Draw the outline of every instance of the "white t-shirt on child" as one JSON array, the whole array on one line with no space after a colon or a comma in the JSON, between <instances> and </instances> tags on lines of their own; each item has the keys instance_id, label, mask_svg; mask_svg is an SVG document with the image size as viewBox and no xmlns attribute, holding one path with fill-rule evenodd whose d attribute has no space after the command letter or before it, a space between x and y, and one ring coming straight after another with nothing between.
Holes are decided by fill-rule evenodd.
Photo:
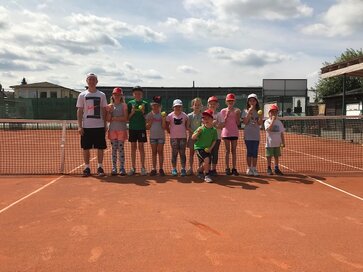
<instances>
[{"instance_id":1,"label":"white t-shirt on child","mask_svg":"<svg viewBox=\"0 0 363 272\"><path fill-rule=\"evenodd\" d=\"M285 132L285 129L281 121L276 119L271 130L267 130L270 128L272 121L271 119L267 119L264 124L264 125L266 132L266 147L280 147L282 142L281 133Z\"/></svg>"}]
</instances>

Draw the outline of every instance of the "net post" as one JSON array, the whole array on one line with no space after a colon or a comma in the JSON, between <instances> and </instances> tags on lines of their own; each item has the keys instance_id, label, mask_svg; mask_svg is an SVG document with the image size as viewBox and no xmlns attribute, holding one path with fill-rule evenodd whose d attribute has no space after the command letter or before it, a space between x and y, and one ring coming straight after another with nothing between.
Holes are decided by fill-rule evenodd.
<instances>
[{"instance_id":1,"label":"net post","mask_svg":"<svg viewBox=\"0 0 363 272\"><path fill-rule=\"evenodd\" d=\"M65 162L65 151L66 133L66 121L63 121L62 126L61 142L60 147L61 152L60 169L60 173L63 174L64 174Z\"/></svg>"}]
</instances>

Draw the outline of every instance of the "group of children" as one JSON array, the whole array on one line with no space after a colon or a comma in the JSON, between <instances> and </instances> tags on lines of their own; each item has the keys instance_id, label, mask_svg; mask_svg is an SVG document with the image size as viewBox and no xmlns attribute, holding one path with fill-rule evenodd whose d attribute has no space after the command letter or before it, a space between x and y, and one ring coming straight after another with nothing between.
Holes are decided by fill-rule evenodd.
<instances>
[{"instance_id":1,"label":"group of children","mask_svg":"<svg viewBox=\"0 0 363 272\"><path fill-rule=\"evenodd\" d=\"M234 93L227 94L225 101L226 107L218 112L219 102L217 97L213 96L209 97L207 104L207 109L203 111L202 101L199 97L192 100L192 113L186 114L183 110L183 103L179 98L173 101L173 111L167 115L162 109L160 96L154 96L150 104L143 99L143 89L139 85L132 90L134 98L126 104L121 88L114 88L111 99L111 103L104 108L105 120L109 123L107 132L112 148L112 175L126 175L133 176L136 172L136 153L139 149L141 166L139 174L144 175L148 174L145 168L145 152L144 145L148 141L146 129L150 131L149 137L152 153L152 168L150 172L150 176L160 175L165 176L163 168L164 160L165 131L170 134L170 143L172 151L171 161L172 165L172 176L179 176L193 175L194 157L197 156L198 160L197 176L207 182L212 182L217 173L216 168L218 161L219 148L222 140L225 146L225 174L238 176L237 165L237 145L239 134L239 129L242 120L244 126L244 138L247 151L246 161L248 166L246 174L256 176L260 175L256 169L260 136L260 128L263 123L266 131L266 154L268 167L267 174L273 174L271 167L271 158L275 158L275 174L283 175L278 166L278 159L281 154L281 148L285 143L283 134L284 130L282 122L277 119L278 107L274 105L269 109L269 118L264 122L258 99L254 93L248 96L246 108L243 112L234 106L236 99ZM125 165L124 143L127 139L131 144L131 169L126 174ZM84 172L85 177L90 174L89 165L85 159L86 166ZM98 174L103 176L102 159L98 166ZM187 161L186 150L187 146L189 150L189 167L187 170ZM181 168L179 173L176 165L179 155ZM81 103L77 103L77 107L81 107ZM159 166L157 172L157 161L159 161ZM81 142L85 138L82 134ZM93 148L99 148L93 144ZM119 159L119 169L117 164ZM79 121L79 125L83 124ZM102 145L102 149L106 148Z\"/></svg>"}]
</instances>

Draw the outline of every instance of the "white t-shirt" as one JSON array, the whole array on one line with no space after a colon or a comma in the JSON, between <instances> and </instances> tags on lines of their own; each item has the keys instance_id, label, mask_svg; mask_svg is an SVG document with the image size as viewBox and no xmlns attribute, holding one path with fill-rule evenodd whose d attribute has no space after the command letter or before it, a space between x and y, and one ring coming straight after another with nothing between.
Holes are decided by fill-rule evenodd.
<instances>
[{"instance_id":1,"label":"white t-shirt","mask_svg":"<svg viewBox=\"0 0 363 272\"><path fill-rule=\"evenodd\" d=\"M105 126L105 124L102 113L104 109L107 105L106 97L104 93L97 90L94 93L87 90L80 93L78 97L76 107L79 108L83 108L83 115L82 128L101 128Z\"/></svg>"},{"instance_id":2,"label":"white t-shirt","mask_svg":"<svg viewBox=\"0 0 363 272\"><path fill-rule=\"evenodd\" d=\"M217 120L217 125L220 125L218 124L224 123L224 118L220 112L214 112L213 116L213 120ZM222 129L217 129L217 133L219 141L221 138L221 133Z\"/></svg>"},{"instance_id":3,"label":"white t-shirt","mask_svg":"<svg viewBox=\"0 0 363 272\"><path fill-rule=\"evenodd\" d=\"M282 142L281 133L285 132L285 129L281 121L276 119L271 130L267 130L270 128L272 121L271 119L267 119L264 124L264 125L266 132L266 147L280 147L280 146Z\"/></svg>"}]
</instances>

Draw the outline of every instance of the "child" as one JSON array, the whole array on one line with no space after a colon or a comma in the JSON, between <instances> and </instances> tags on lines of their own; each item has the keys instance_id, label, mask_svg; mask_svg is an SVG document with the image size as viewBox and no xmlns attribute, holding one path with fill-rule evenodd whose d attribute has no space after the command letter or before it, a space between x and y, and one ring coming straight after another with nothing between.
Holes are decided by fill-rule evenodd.
<instances>
[{"instance_id":1,"label":"child","mask_svg":"<svg viewBox=\"0 0 363 272\"><path fill-rule=\"evenodd\" d=\"M147 101L143 100L143 89L139 86L134 87L132 92L134 99L128 102L129 124L129 142L131 142L131 153L132 167L128 173L129 177L130 176L134 175L136 171L136 151L138 147L140 154L141 166L141 170L140 174L144 176L148 174L147 173L145 167L145 156L144 145L147 141L145 115L149 110L149 106Z\"/></svg>"},{"instance_id":2,"label":"child","mask_svg":"<svg viewBox=\"0 0 363 272\"><path fill-rule=\"evenodd\" d=\"M240 119L241 113L238 108L234 108L235 100L235 95L231 93L226 95L226 102L227 108L221 109L221 114L224 119L224 126L221 135L226 147L225 163L226 165L226 175L231 175L238 176L239 174L236 168L236 161L237 157L236 156L237 142L239 134L238 129L240 125ZM232 171L230 170L229 163L229 157L231 152L232 154Z\"/></svg>"},{"instance_id":3,"label":"child","mask_svg":"<svg viewBox=\"0 0 363 272\"><path fill-rule=\"evenodd\" d=\"M202 100L199 98L195 98L191 101L192 105L193 112L189 113L188 115L189 125L188 130L189 132L188 147L190 151L189 156L190 167L187 172L187 175L191 175L193 174L194 154L194 142L196 142L192 139L192 135L197 128L199 128L202 123L202 115L201 110L203 106L202 105Z\"/></svg>"},{"instance_id":4,"label":"child","mask_svg":"<svg viewBox=\"0 0 363 272\"><path fill-rule=\"evenodd\" d=\"M186 172L185 168L186 164L186 149L187 127L189 126L188 121L188 116L182 110L183 105L181 99L175 99L173 102L173 107L174 111L169 114L166 119L166 123L167 129L170 133L170 141L172 149L172 167L173 165L172 174L173 176L177 176L178 172L176 168L177 162L177 157L180 153L180 159L182 168L181 171L181 176L186 176Z\"/></svg>"},{"instance_id":5,"label":"child","mask_svg":"<svg viewBox=\"0 0 363 272\"><path fill-rule=\"evenodd\" d=\"M85 167L82 176L87 177L91 175L90 164L90 149L95 148L97 149L98 166L97 171L98 176L104 176L103 163L104 149L107 148L105 137L105 132L106 124L105 115L107 106L107 102L105 94L96 89L98 81L97 76L93 73L88 73L86 80L88 89L79 94L76 105L77 109L78 131L81 136L81 147L83 150L83 155Z\"/></svg>"},{"instance_id":6,"label":"child","mask_svg":"<svg viewBox=\"0 0 363 272\"><path fill-rule=\"evenodd\" d=\"M217 110L219 106L218 99L217 97L213 96L208 98L208 109L212 110L213 114L213 124L216 129L217 129L217 133L218 139L217 139L213 149L211 152L211 164L210 175L213 176L217 176L217 172L216 168L218 161L218 156L221 139L221 131L224 126L224 119L221 114Z\"/></svg>"},{"instance_id":7,"label":"child","mask_svg":"<svg viewBox=\"0 0 363 272\"><path fill-rule=\"evenodd\" d=\"M207 110L202 113L203 117L203 125L198 128L192 135L192 139L195 140L194 148L196 152L199 159L200 168L198 170L198 177L203 178L205 182L209 183L213 181L210 174L210 162L211 158L210 158L212 150L213 150L218 137L217 135L217 131L213 124L213 110Z\"/></svg>"},{"instance_id":8,"label":"child","mask_svg":"<svg viewBox=\"0 0 363 272\"><path fill-rule=\"evenodd\" d=\"M125 168L124 143L127 138L127 130L128 112L126 103L124 102L123 93L121 88L118 87L113 89L111 101L107 109L106 120L109 122L108 137L110 139L112 147L112 168L111 175L117 175L117 150L119 151L120 171L120 175L124 176L126 173Z\"/></svg>"},{"instance_id":9,"label":"child","mask_svg":"<svg viewBox=\"0 0 363 272\"><path fill-rule=\"evenodd\" d=\"M248 96L246 108L242 114L243 122L245 124L244 133L244 137L245 143L247 150L247 154L246 158L248 167L246 173L248 175L253 176L258 176L259 174L256 168L257 164L258 152L259 143L260 139L260 126L263 124L262 113L260 110L259 102L256 94L251 94Z\"/></svg>"},{"instance_id":10,"label":"child","mask_svg":"<svg viewBox=\"0 0 363 272\"><path fill-rule=\"evenodd\" d=\"M145 127L150 130L150 141L152 152L152 164L153 168L150 173L150 176L155 176L157 173L156 169L157 161L157 157L159 157L159 176L165 176L165 173L163 169L164 155L165 134L166 122L166 116L165 112L161 113L161 96L153 96L153 101L149 104L151 104L151 111L146 117L147 122Z\"/></svg>"},{"instance_id":11,"label":"child","mask_svg":"<svg viewBox=\"0 0 363 272\"><path fill-rule=\"evenodd\" d=\"M274 156L275 166L275 174L280 175L284 175L279 169L278 165L279 161L279 157L281 156L281 147L284 147L285 145L284 133L285 129L281 121L277 119L277 115L279 109L277 105L271 105L269 112L269 119L266 120L264 125L266 132L266 154L268 167L267 172L268 176L273 174L271 167L271 160Z\"/></svg>"}]
</instances>

